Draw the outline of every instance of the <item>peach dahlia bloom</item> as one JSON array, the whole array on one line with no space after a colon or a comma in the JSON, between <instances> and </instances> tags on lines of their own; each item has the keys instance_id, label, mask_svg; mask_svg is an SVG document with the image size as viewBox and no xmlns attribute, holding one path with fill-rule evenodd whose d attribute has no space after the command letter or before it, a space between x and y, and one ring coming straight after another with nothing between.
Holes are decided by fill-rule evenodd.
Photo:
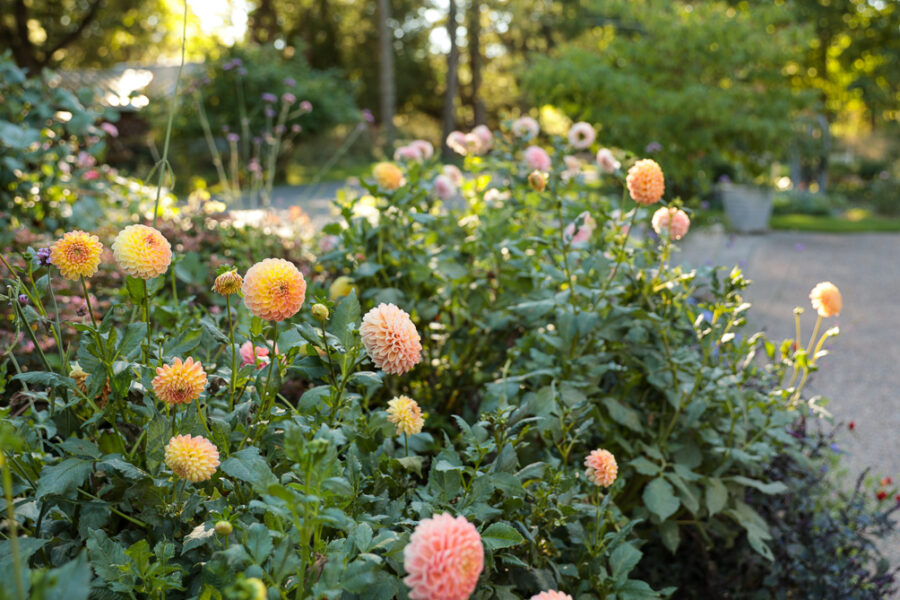
<instances>
[{"instance_id":1,"label":"peach dahlia bloom","mask_svg":"<svg viewBox=\"0 0 900 600\"><path fill-rule=\"evenodd\" d=\"M661 235L663 231L666 231L672 240L679 240L688 232L690 225L690 218L683 210L672 207L660 207L654 214L651 221L652 227L656 233Z\"/></svg>"},{"instance_id":2,"label":"peach dahlia bloom","mask_svg":"<svg viewBox=\"0 0 900 600\"><path fill-rule=\"evenodd\" d=\"M448 512L420 521L410 538L410 542L404 549L404 567L408 574L404 581L410 589L409 598L413 600L467 600L473 592L483 569L484 553L480 535L474 526L462 516L454 518Z\"/></svg>"},{"instance_id":3,"label":"peach dahlia bloom","mask_svg":"<svg viewBox=\"0 0 900 600\"><path fill-rule=\"evenodd\" d=\"M380 304L366 313L359 329L362 341L375 366L390 374L402 374L412 369L421 359L422 348L419 334L407 313L393 304Z\"/></svg>"},{"instance_id":4,"label":"peach dahlia bloom","mask_svg":"<svg viewBox=\"0 0 900 600\"><path fill-rule=\"evenodd\" d=\"M143 225L137 224L126 227L118 234L112 246L115 259L120 268L127 274L133 277L149 280L165 273L171 263L172 255L170 243L157 229Z\"/></svg>"},{"instance_id":5,"label":"peach dahlia bloom","mask_svg":"<svg viewBox=\"0 0 900 600\"><path fill-rule=\"evenodd\" d=\"M421 433L424 423L424 419L420 408L416 401L406 396L402 395L389 400L387 412L388 416L388 421L396 425L398 435L402 433L410 435Z\"/></svg>"},{"instance_id":6,"label":"peach dahlia bloom","mask_svg":"<svg viewBox=\"0 0 900 600\"><path fill-rule=\"evenodd\" d=\"M283 259L268 258L253 265L246 273L241 290L244 296L244 302L251 313L262 319L272 321L282 321L291 317L299 311L305 299L306 283L303 276L293 263Z\"/></svg>"},{"instance_id":7,"label":"peach dahlia bloom","mask_svg":"<svg viewBox=\"0 0 900 600\"><path fill-rule=\"evenodd\" d=\"M568 133L568 139L569 143L573 148L581 150L588 149L592 145L596 138L596 133L593 127L588 122L578 122L571 127Z\"/></svg>"},{"instance_id":8,"label":"peach dahlia bloom","mask_svg":"<svg viewBox=\"0 0 900 600\"><path fill-rule=\"evenodd\" d=\"M550 171L552 164L550 156L544 149L539 146L529 146L524 152L523 157L526 164L530 170L542 171L543 172Z\"/></svg>"},{"instance_id":9,"label":"peach dahlia bloom","mask_svg":"<svg viewBox=\"0 0 900 600\"><path fill-rule=\"evenodd\" d=\"M626 179L627 188L633 200L637 203L643 205L648 205L658 202L663 196L665 188L663 171L657 162L651 159L643 159L638 161L629 169Z\"/></svg>"},{"instance_id":10,"label":"peach dahlia bloom","mask_svg":"<svg viewBox=\"0 0 900 600\"><path fill-rule=\"evenodd\" d=\"M153 390L160 399L170 406L181 404L189 404L199 397L207 383L207 376L199 361L195 362L191 356L184 362L179 358L175 358L171 365L165 365L156 369L157 374L152 383Z\"/></svg>"},{"instance_id":11,"label":"peach dahlia bloom","mask_svg":"<svg viewBox=\"0 0 900 600\"><path fill-rule=\"evenodd\" d=\"M221 295L230 295L239 293L243 284L243 280L236 270L230 270L219 275L215 280L211 290Z\"/></svg>"},{"instance_id":12,"label":"peach dahlia bloom","mask_svg":"<svg viewBox=\"0 0 900 600\"><path fill-rule=\"evenodd\" d=\"M596 449L590 453L584 462L587 478L597 486L608 487L612 485L617 477L618 468L614 455L608 451L603 449Z\"/></svg>"},{"instance_id":13,"label":"peach dahlia bloom","mask_svg":"<svg viewBox=\"0 0 900 600\"><path fill-rule=\"evenodd\" d=\"M385 190L390 191L396 190L405 183L403 173L399 167L389 162L379 162L373 169L373 176L378 186Z\"/></svg>"},{"instance_id":14,"label":"peach dahlia bloom","mask_svg":"<svg viewBox=\"0 0 900 600\"><path fill-rule=\"evenodd\" d=\"M76 280L82 277L90 278L97 270L100 262L103 246L97 236L77 230L65 233L63 237L57 240L51 245L49 261L58 268L65 279Z\"/></svg>"},{"instance_id":15,"label":"peach dahlia bloom","mask_svg":"<svg viewBox=\"0 0 900 600\"><path fill-rule=\"evenodd\" d=\"M842 308L842 297L840 291L833 283L826 281L817 284L810 293L810 298L812 306L821 317L839 316Z\"/></svg>"},{"instance_id":16,"label":"peach dahlia bloom","mask_svg":"<svg viewBox=\"0 0 900 600\"><path fill-rule=\"evenodd\" d=\"M180 435L171 438L165 448L165 463L178 477L195 483L210 479L219 465L219 453L215 445L202 436Z\"/></svg>"},{"instance_id":17,"label":"peach dahlia bloom","mask_svg":"<svg viewBox=\"0 0 900 600\"><path fill-rule=\"evenodd\" d=\"M568 594L553 590L551 591L543 591L531 597L530 600L573 600L572 596Z\"/></svg>"}]
</instances>

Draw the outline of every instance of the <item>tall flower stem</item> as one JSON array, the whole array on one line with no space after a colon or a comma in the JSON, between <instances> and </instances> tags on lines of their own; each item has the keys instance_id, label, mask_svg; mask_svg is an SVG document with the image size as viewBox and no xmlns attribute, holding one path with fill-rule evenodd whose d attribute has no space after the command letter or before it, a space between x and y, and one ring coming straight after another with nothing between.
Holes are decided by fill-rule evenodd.
<instances>
[{"instance_id":1,"label":"tall flower stem","mask_svg":"<svg viewBox=\"0 0 900 600\"><path fill-rule=\"evenodd\" d=\"M17 532L17 523L14 512L14 505L11 474L4 454L0 450L0 469L2 469L2 475L4 492L7 510L6 520L8 525L10 547L12 559L16 592L16 597L20 600L25 600L25 589L21 571L21 559L19 551Z\"/></svg>"},{"instance_id":2,"label":"tall flower stem","mask_svg":"<svg viewBox=\"0 0 900 600\"><path fill-rule=\"evenodd\" d=\"M230 295L225 295L226 303L229 333L231 360L231 368L229 400L229 413L234 409L234 398L236 383L237 359L237 354L235 350L234 331L234 326L230 304Z\"/></svg>"},{"instance_id":3,"label":"tall flower stem","mask_svg":"<svg viewBox=\"0 0 900 600\"><path fill-rule=\"evenodd\" d=\"M253 443L255 444L261 436L264 429L262 422L268 420L269 415L274 400L270 401L269 387L271 380L272 372L278 368L278 358L275 351L277 344L278 332L277 321L273 321L273 337L270 357L269 368L263 389L260 392L261 408L259 412L256 426L256 430L253 436ZM244 441L247 441L245 436ZM242 448L244 442L241 445Z\"/></svg>"},{"instance_id":4,"label":"tall flower stem","mask_svg":"<svg viewBox=\"0 0 900 600\"><path fill-rule=\"evenodd\" d=\"M152 339L150 318L149 297L149 293L146 279L142 279L144 292L143 297L144 320L146 324L146 343L143 355L144 363L148 363L151 351L152 351Z\"/></svg>"}]
</instances>

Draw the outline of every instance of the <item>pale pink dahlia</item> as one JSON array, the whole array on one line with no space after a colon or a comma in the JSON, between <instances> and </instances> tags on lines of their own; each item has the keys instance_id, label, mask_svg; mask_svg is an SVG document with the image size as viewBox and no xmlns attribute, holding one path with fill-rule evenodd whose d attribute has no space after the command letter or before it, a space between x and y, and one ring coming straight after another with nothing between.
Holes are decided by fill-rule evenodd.
<instances>
[{"instance_id":1,"label":"pale pink dahlia","mask_svg":"<svg viewBox=\"0 0 900 600\"><path fill-rule=\"evenodd\" d=\"M608 487L612 485L617 477L618 469L617 463L613 454L606 450L602 449L596 449L590 453L584 462L587 478L596 485L602 487Z\"/></svg>"},{"instance_id":2,"label":"pale pink dahlia","mask_svg":"<svg viewBox=\"0 0 900 600\"><path fill-rule=\"evenodd\" d=\"M460 155L466 155L468 150L466 136L462 131L451 131L446 140L446 143L449 148Z\"/></svg>"},{"instance_id":3,"label":"pale pink dahlia","mask_svg":"<svg viewBox=\"0 0 900 600\"><path fill-rule=\"evenodd\" d=\"M421 521L411 536L409 544L404 548L404 567L408 574L404 581L410 589L409 598L413 600L468 600L475 588L483 568L484 552L480 536L475 527L462 516L454 518L448 512Z\"/></svg>"},{"instance_id":4,"label":"pale pink dahlia","mask_svg":"<svg viewBox=\"0 0 900 600\"><path fill-rule=\"evenodd\" d=\"M544 591L531 597L530 600L573 600L572 596L568 594L558 591L553 590L551 591Z\"/></svg>"},{"instance_id":5,"label":"pale pink dahlia","mask_svg":"<svg viewBox=\"0 0 900 600\"><path fill-rule=\"evenodd\" d=\"M437 195L441 200L446 200L454 196L457 192L456 187L448 176L443 174L441 174L434 178L434 188Z\"/></svg>"},{"instance_id":6,"label":"pale pink dahlia","mask_svg":"<svg viewBox=\"0 0 900 600\"><path fill-rule=\"evenodd\" d=\"M690 218L683 210L672 207L660 207L654 214L651 221L652 227L657 234L662 234L663 231L667 231L672 240L679 240L688 232L690 225Z\"/></svg>"},{"instance_id":7,"label":"pale pink dahlia","mask_svg":"<svg viewBox=\"0 0 900 600\"><path fill-rule=\"evenodd\" d=\"M589 212L585 211L578 216L575 221L571 222L565 229L563 233L566 240L573 244L584 244L589 240L596 226L596 222L591 216Z\"/></svg>"},{"instance_id":8,"label":"pale pink dahlia","mask_svg":"<svg viewBox=\"0 0 900 600\"><path fill-rule=\"evenodd\" d=\"M442 174L446 175L454 185L458 187L462 185L464 178L462 173L460 169L454 165L450 164L442 166Z\"/></svg>"},{"instance_id":9,"label":"pale pink dahlia","mask_svg":"<svg viewBox=\"0 0 900 600\"><path fill-rule=\"evenodd\" d=\"M621 163L617 160L615 158L610 150L606 148L603 148L598 151L596 158L597 164L607 173L611 174L617 171L621 168Z\"/></svg>"},{"instance_id":10,"label":"pale pink dahlia","mask_svg":"<svg viewBox=\"0 0 900 600\"><path fill-rule=\"evenodd\" d=\"M524 152L523 156L526 164L530 170L545 171L543 172L551 170L552 162L550 156L544 149L538 146L529 146Z\"/></svg>"},{"instance_id":11,"label":"pale pink dahlia","mask_svg":"<svg viewBox=\"0 0 900 600\"><path fill-rule=\"evenodd\" d=\"M596 133L593 127L588 122L578 122L571 127L568 133L568 137L569 143L573 148L581 150L589 148L596 139Z\"/></svg>"},{"instance_id":12,"label":"pale pink dahlia","mask_svg":"<svg viewBox=\"0 0 900 600\"><path fill-rule=\"evenodd\" d=\"M527 116L523 116L514 121L511 128L513 135L520 138L529 139L536 137L540 130L539 124L534 118Z\"/></svg>"},{"instance_id":13,"label":"pale pink dahlia","mask_svg":"<svg viewBox=\"0 0 900 600\"><path fill-rule=\"evenodd\" d=\"M481 143L481 148L484 152L488 151L492 148L493 140L493 134L487 126L483 125L477 125L471 132L471 134L477 137Z\"/></svg>"},{"instance_id":14,"label":"pale pink dahlia","mask_svg":"<svg viewBox=\"0 0 900 600\"><path fill-rule=\"evenodd\" d=\"M421 155L423 159L427 160L433 157L434 153L434 148L432 144L426 140L419 139L412 142L407 146L417 149Z\"/></svg>"},{"instance_id":15,"label":"pale pink dahlia","mask_svg":"<svg viewBox=\"0 0 900 600\"><path fill-rule=\"evenodd\" d=\"M409 161L421 162L424 158L420 149L411 145L398 147L393 154L393 160L406 162Z\"/></svg>"},{"instance_id":16,"label":"pale pink dahlia","mask_svg":"<svg viewBox=\"0 0 900 600\"><path fill-rule=\"evenodd\" d=\"M402 374L412 369L421 359L422 348L419 334L407 313L393 304L381 303L364 315L359 331L366 350L376 367L390 374Z\"/></svg>"}]
</instances>

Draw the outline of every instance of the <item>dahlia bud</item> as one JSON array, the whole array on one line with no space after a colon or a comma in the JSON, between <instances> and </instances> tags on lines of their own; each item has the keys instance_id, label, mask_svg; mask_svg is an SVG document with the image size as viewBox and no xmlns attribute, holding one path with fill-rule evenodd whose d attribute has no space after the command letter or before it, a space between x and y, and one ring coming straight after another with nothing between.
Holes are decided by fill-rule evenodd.
<instances>
[{"instance_id":1,"label":"dahlia bud","mask_svg":"<svg viewBox=\"0 0 900 600\"><path fill-rule=\"evenodd\" d=\"M317 303L312 306L311 311L314 318L321 321L326 321L329 317L329 313L328 308L324 305L320 303Z\"/></svg>"},{"instance_id":2,"label":"dahlia bud","mask_svg":"<svg viewBox=\"0 0 900 600\"><path fill-rule=\"evenodd\" d=\"M233 527L230 521L222 520L215 523L215 531L217 535L224 537L229 536L233 531Z\"/></svg>"},{"instance_id":3,"label":"dahlia bud","mask_svg":"<svg viewBox=\"0 0 900 600\"><path fill-rule=\"evenodd\" d=\"M251 600L265 600L267 596L267 589L263 581L258 578L248 578L246 581L251 591Z\"/></svg>"},{"instance_id":4,"label":"dahlia bud","mask_svg":"<svg viewBox=\"0 0 900 600\"><path fill-rule=\"evenodd\" d=\"M29 303L29 299L27 295L21 293L18 297L18 301L20 305L25 306Z\"/></svg>"},{"instance_id":5,"label":"dahlia bud","mask_svg":"<svg viewBox=\"0 0 900 600\"><path fill-rule=\"evenodd\" d=\"M71 364L71 369L68 376L75 381L77 387L82 393L86 393L86 381L89 375L77 362Z\"/></svg>"},{"instance_id":6,"label":"dahlia bud","mask_svg":"<svg viewBox=\"0 0 900 600\"><path fill-rule=\"evenodd\" d=\"M242 277L234 269L221 274L217 277L212 288L212 291L224 296L235 294L240 292L243 281Z\"/></svg>"},{"instance_id":7,"label":"dahlia bud","mask_svg":"<svg viewBox=\"0 0 900 600\"><path fill-rule=\"evenodd\" d=\"M531 188L535 191L539 192L543 192L546 187L546 178L544 174L537 170L530 173L528 177L528 182Z\"/></svg>"}]
</instances>

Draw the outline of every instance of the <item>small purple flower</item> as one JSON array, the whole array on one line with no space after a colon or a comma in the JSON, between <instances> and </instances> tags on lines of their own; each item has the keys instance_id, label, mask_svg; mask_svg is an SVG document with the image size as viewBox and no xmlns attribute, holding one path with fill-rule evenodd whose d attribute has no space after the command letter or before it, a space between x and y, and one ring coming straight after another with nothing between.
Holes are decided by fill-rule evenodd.
<instances>
[{"instance_id":1,"label":"small purple flower","mask_svg":"<svg viewBox=\"0 0 900 600\"><path fill-rule=\"evenodd\" d=\"M281 98L282 98L282 102L286 104L291 105L296 102L296 97L294 94L287 92L289 93L284 93Z\"/></svg>"},{"instance_id":2,"label":"small purple flower","mask_svg":"<svg viewBox=\"0 0 900 600\"><path fill-rule=\"evenodd\" d=\"M833 443L829 446L833 452L838 454L841 453L841 449L837 443Z\"/></svg>"},{"instance_id":3,"label":"small purple flower","mask_svg":"<svg viewBox=\"0 0 900 600\"><path fill-rule=\"evenodd\" d=\"M272 118L276 115L275 111L271 108L267 106L264 110L264 113L266 117Z\"/></svg>"},{"instance_id":4,"label":"small purple flower","mask_svg":"<svg viewBox=\"0 0 900 600\"><path fill-rule=\"evenodd\" d=\"M713 313L709 310L703 310L701 313L703 319L709 323L712 323L713 315Z\"/></svg>"},{"instance_id":5,"label":"small purple flower","mask_svg":"<svg viewBox=\"0 0 900 600\"><path fill-rule=\"evenodd\" d=\"M295 87L296 83L295 79L291 77L288 77L283 80L283 84L288 87Z\"/></svg>"},{"instance_id":6,"label":"small purple flower","mask_svg":"<svg viewBox=\"0 0 900 600\"><path fill-rule=\"evenodd\" d=\"M249 161L249 165L248 167L251 172L258 174L262 172L261 166L257 158L253 158Z\"/></svg>"},{"instance_id":7,"label":"small purple flower","mask_svg":"<svg viewBox=\"0 0 900 600\"><path fill-rule=\"evenodd\" d=\"M230 62L223 64L223 70L225 71L229 71L234 68L235 65L231 62Z\"/></svg>"},{"instance_id":8,"label":"small purple flower","mask_svg":"<svg viewBox=\"0 0 900 600\"><path fill-rule=\"evenodd\" d=\"M302 131L302 127L298 124L293 124L291 127L291 131L296 134L296 133L300 133Z\"/></svg>"},{"instance_id":9,"label":"small purple flower","mask_svg":"<svg viewBox=\"0 0 900 600\"><path fill-rule=\"evenodd\" d=\"M49 247L43 247L38 249L36 253L36 259L38 266L46 266L50 265L50 259L51 251Z\"/></svg>"},{"instance_id":10,"label":"small purple flower","mask_svg":"<svg viewBox=\"0 0 900 600\"><path fill-rule=\"evenodd\" d=\"M277 135L282 135L284 134L286 129L284 125L280 124L276 126L274 130Z\"/></svg>"},{"instance_id":11,"label":"small purple flower","mask_svg":"<svg viewBox=\"0 0 900 600\"><path fill-rule=\"evenodd\" d=\"M305 112L310 112L314 109L310 101L306 100L305 100L300 103L300 108Z\"/></svg>"},{"instance_id":12,"label":"small purple flower","mask_svg":"<svg viewBox=\"0 0 900 600\"><path fill-rule=\"evenodd\" d=\"M802 252L805 248L804 244L802 243L796 243L794 247L797 252Z\"/></svg>"},{"instance_id":13,"label":"small purple flower","mask_svg":"<svg viewBox=\"0 0 900 600\"><path fill-rule=\"evenodd\" d=\"M263 101L269 103L273 103L277 101L277 97L275 94L269 93L263 93L261 97Z\"/></svg>"},{"instance_id":14,"label":"small purple flower","mask_svg":"<svg viewBox=\"0 0 900 600\"><path fill-rule=\"evenodd\" d=\"M236 133L230 133L226 136L228 141L228 142L236 144L239 140L240 139L238 134Z\"/></svg>"},{"instance_id":15,"label":"small purple flower","mask_svg":"<svg viewBox=\"0 0 900 600\"><path fill-rule=\"evenodd\" d=\"M365 122L369 123L370 124L374 124L375 120L373 113L368 109L364 109L362 112L362 116Z\"/></svg>"},{"instance_id":16,"label":"small purple flower","mask_svg":"<svg viewBox=\"0 0 900 600\"><path fill-rule=\"evenodd\" d=\"M28 296L24 294L20 294L18 297L18 301L20 305L24 306L28 304L29 300Z\"/></svg>"},{"instance_id":17,"label":"small purple flower","mask_svg":"<svg viewBox=\"0 0 900 600\"><path fill-rule=\"evenodd\" d=\"M653 153L658 152L662 150L662 146L658 141L653 141L647 144L645 148L645 152L649 153Z\"/></svg>"}]
</instances>

